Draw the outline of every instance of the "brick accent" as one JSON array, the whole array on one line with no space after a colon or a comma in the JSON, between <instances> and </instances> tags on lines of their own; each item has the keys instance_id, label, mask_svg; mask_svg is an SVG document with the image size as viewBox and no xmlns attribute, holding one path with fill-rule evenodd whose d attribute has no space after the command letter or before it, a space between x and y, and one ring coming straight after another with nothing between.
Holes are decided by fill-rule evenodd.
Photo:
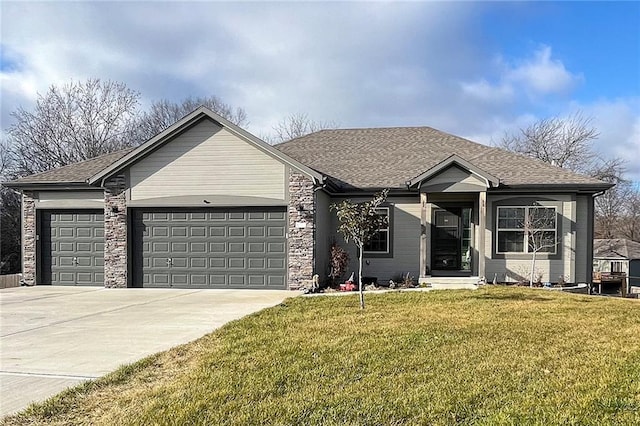
<instances>
[{"instance_id":1,"label":"brick accent","mask_svg":"<svg viewBox=\"0 0 640 426\"><path fill-rule=\"evenodd\" d=\"M26 285L36 285L36 249L37 251L36 232L37 227L36 218L35 199L33 191L23 191L22 198L22 278Z\"/></svg>"},{"instance_id":2,"label":"brick accent","mask_svg":"<svg viewBox=\"0 0 640 426\"><path fill-rule=\"evenodd\" d=\"M127 287L127 277L128 273L127 258L127 214L126 195L125 190L126 180L123 175L118 175L105 182L105 186L104 194L105 200L104 215L105 237L104 262L104 284L106 288Z\"/></svg>"},{"instance_id":3,"label":"brick accent","mask_svg":"<svg viewBox=\"0 0 640 426\"><path fill-rule=\"evenodd\" d=\"M288 213L289 225L288 248L288 288L294 290L300 288L305 281L311 280L314 266L314 240L315 218L314 189L313 181L305 175L291 171L289 178L289 200ZM302 228L295 225L305 223L306 227Z\"/></svg>"}]
</instances>

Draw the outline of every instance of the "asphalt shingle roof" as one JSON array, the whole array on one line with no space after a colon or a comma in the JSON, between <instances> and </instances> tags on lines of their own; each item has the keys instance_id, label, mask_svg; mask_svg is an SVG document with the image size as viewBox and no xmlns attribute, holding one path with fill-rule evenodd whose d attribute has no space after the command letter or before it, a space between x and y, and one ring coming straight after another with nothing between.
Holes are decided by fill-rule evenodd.
<instances>
[{"instance_id":1,"label":"asphalt shingle roof","mask_svg":"<svg viewBox=\"0 0 640 426\"><path fill-rule=\"evenodd\" d=\"M546 184L591 185L603 185L601 181L585 176L530 158L501 149L480 144L428 127L400 127L396 128L374 128L323 130L274 146L290 157L332 178L337 185L346 188L352 187L359 188L402 187L404 183L436 165L454 153L482 170L499 178L503 185L542 185Z\"/></svg>"},{"instance_id":2,"label":"asphalt shingle roof","mask_svg":"<svg viewBox=\"0 0 640 426\"><path fill-rule=\"evenodd\" d=\"M511 186L524 185L580 185L600 187L605 183L598 180L497 148L480 144L428 127L398 127L394 128L374 128L323 130L274 146L288 156L330 178L333 183L342 189L359 188L402 188L406 183L454 154L486 172L500 179L501 185ZM82 183L129 153L132 149L126 149L81 162L15 180L11 185Z\"/></svg>"},{"instance_id":3,"label":"asphalt shingle roof","mask_svg":"<svg viewBox=\"0 0 640 426\"><path fill-rule=\"evenodd\" d=\"M633 260L634 259L640 259L640 243L625 239L594 239L594 258L616 258Z\"/></svg>"},{"instance_id":4,"label":"asphalt shingle roof","mask_svg":"<svg viewBox=\"0 0 640 426\"><path fill-rule=\"evenodd\" d=\"M36 184L59 183L84 183L91 177L112 164L130 152L134 148L130 148L103 155L87 160L21 178L12 181L11 184Z\"/></svg>"}]
</instances>

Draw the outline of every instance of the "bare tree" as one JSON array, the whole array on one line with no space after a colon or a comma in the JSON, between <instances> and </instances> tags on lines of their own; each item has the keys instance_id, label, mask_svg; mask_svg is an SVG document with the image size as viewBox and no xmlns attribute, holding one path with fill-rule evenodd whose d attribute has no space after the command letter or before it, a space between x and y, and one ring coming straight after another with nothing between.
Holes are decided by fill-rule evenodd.
<instances>
[{"instance_id":1,"label":"bare tree","mask_svg":"<svg viewBox=\"0 0 640 426\"><path fill-rule=\"evenodd\" d=\"M244 109L240 108L235 108L223 102L217 96L209 96L207 97L189 97L178 103L165 100L156 101L151 106L149 110L141 114L140 118L137 123L135 138L141 142L145 141L159 133L185 116L201 106L206 106L216 113L237 125L245 127L248 123L247 115Z\"/></svg>"},{"instance_id":2,"label":"bare tree","mask_svg":"<svg viewBox=\"0 0 640 426\"><path fill-rule=\"evenodd\" d=\"M520 134L512 135L505 135L499 146L505 149L532 157L557 166L588 174L592 169L597 157L592 149L591 142L599 137L599 133L592 124L593 118L584 116L578 112L566 118L553 117L541 120L525 128L520 130Z\"/></svg>"},{"instance_id":3,"label":"bare tree","mask_svg":"<svg viewBox=\"0 0 640 426\"><path fill-rule=\"evenodd\" d=\"M20 272L20 241L21 237L20 228L21 219L20 214L20 196L17 192L0 185L0 274L8 274ZM10 152L7 138L3 135L0 141L0 182L13 178Z\"/></svg>"},{"instance_id":4,"label":"bare tree","mask_svg":"<svg viewBox=\"0 0 640 426\"><path fill-rule=\"evenodd\" d=\"M635 241L640 241L640 187L627 180L622 180L617 182L615 187L609 190L595 201L596 215L596 226L595 230L597 238L623 238Z\"/></svg>"},{"instance_id":5,"label":"bare tree","mask_svg":"<svg viewBox=\"0 0 640 426\"><path fill-rule=\"evenodd\" d=\"M51 86L45 95L39 95L33 110L29 111L21 107L11 114L15 121L7 130L10 140L10 154L13 165L19 174L30 174L47 170L90 158L130 146L134 142L129 139L130 130L135 120L140 94L128 88L122 83L97 79L90 79L83 82L71 82L61 87Z\"/></svg>"},{"instance_id":6,"label":"bare tree","mask_svg":"<svg viewBox=\"0 0 640 426\"><path fill-rule=\"evenodd\" d=\"M600 134L592 124L592 118L584 116L578 112L566 118L555 117L541 120L520 131L518 135L505 135L499 146L505 149L523 154L563 168L582 173L616 185L595 199L595 226L596 236L600 238L616 238L621 236L620 224L628 207L629 198L632 193L630 183L625 178L625 161L619 158L603 159L592 149L592 143Z\"/></svg>"},{"instance_id":7,"label":"bare tree","mask_svg":"<svg viewBox=\"0 0 640 426\"><path fill-rule=\"evenodd\" d=\"M325 129L331 129L337 127L336 123L328 121L317 121L310 119L306 113L295 113L284 118L273 127L274 134L262 137L267 141L273 144L287 141L293 139L318 131Z\"/></svg>"}]
</instances>

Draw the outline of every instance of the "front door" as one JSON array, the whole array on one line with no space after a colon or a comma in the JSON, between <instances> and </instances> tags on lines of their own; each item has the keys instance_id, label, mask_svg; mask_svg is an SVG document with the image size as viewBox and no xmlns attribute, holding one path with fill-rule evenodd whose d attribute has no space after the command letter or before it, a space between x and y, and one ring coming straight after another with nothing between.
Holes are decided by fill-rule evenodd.
<instances>
[{"instance_id":1,"label":"front door","mask_svg":"<svg viewBox=\"0 0 640 426\"><path fill-rule=\"evenodd\" d=\"M433 226L432 239L432 258L431 269L434 271L471 271L471 208L461 207L453 207L451 208L440 208L434 209L432 221Z\"/></svg>"}]
</instances>

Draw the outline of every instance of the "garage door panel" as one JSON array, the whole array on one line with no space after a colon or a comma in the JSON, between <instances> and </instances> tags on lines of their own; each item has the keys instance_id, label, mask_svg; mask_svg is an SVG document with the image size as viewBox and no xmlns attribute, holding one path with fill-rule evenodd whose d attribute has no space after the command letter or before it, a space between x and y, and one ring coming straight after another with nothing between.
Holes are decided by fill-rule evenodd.
<instances>
[{"instance_id":1,"label":"garage door panel","mask_svg":"<svg viewBox=\"0 0 640 426\"><path fill-rule=\"evenodd\" d=\"M189 259L186 257L173 257L171 260L171 268L173 269L178 268L182 268L187 269L189 265Z\"/></svg>"},{"instance_id":2,"label":"garage door panel","mask_svg":"<svg viewBox=\"0 0 640 426\"><path fill-rule=\"evenodd\" d=\"M243 258L229 258L228 261L228 268L231 269L244 269L245 267L245 259Z\"/></svg>"},{"instance_id":3,"label":"garage door panel","mask_svg":"<svg viewBox=\"0 0 640 426\"><path fill-rule=\"evenodd\" d=\"M229 288L268 287L285 288L286 274L286 247L285 232L286 224L284 208L274 212L274 208L212 209L177 209L170 211L135 210L134 215L134 284L139 281L145 286L157 286ZM169 271L166 262L167 258L171 259ZM164 274L157 274L162 267ZM271 257L277 261L270 262Z\"/></svg>"},{"instance_id":4,"label":"garage door panel","mask_svg":"<svg viewBox=\"0 0 640 426\"><path fill-rule=\"evenodd\" d=\"M60 242L60 243L53 245L55 250L59 253L71 253L75 252L75 247L74 242Z\"/></svg>"},{"instance_id":5,"label":"garage door panel","mask_svg":"<svg viewBox=\"0 0 640 426\"><path fill-rule=\"evenodd\" d=\"M77 228L77 237L80 238L91 238L93 235L93 230L90 228Z\"/></svg>"},{"instance_id":6,"label":"garage door panel","mask_svg":"<svg viewBox=\"0 0 640 426\"><path fill-rule=\"evenodd\" d=\"M92 252L93 250L93 244L90 242L77 242L76 245L76 251L79 252Z\"/></svg>"},{"instance_id":7,"label":"garage door panel","mask_svg":"<svg viewBox=\"0 0 640 426\"><path fill-rule=\"evenodd\" d=\"M251 269L265 269L266 265L265 259L263 258L249 258L248 261L248 268Z\"/></svg>"},{"instance_id":8,"label":"garage door panel","mask_svg":"<svg viewBox=\"0 0 640 426\"><path fill-rule=\"evenodd\" d=\"M222 287L227 285L227 277L226 275L216 274L210 274L209 277L210 279L209 284L214 287Z\"/></svg>"},{"instance_id":9,"label":"garage door panel","mask_svg":"<svg viewBox=\"0 0 640 426\"><path fill-rule=\"evenodd\" d=\"M269 244L268 242L268 249L269 253L285 253L285 244L283 243L274 243L270 242Z\"/></svg>"},{"instance_id":10,"label":"garage door panel","mask_svg":"<svg viewBox=\"0 0 640 426\"><path fill-rule=\"evenodd\" d=\"M279 270L284 269L285 265L285 263L284 259L276 258L269 258L268 260L267 258L268 265L268 269L272 269Z\"/></svg>"},{"instance_id":11,"label":"garage door panel","mask_svg":"<svg viewBox=\"0 0 640 426\"><path fill-rule=\"evenodd\" d=\"M157 226L152 228L153 236L156 237L167 237L169 234L169 228L164 226Z\"/></svg>"},{"instance_id":12,"label":"garage door panel","mask_svg":"<svg viewBox=\"0 0 640 426\"><path fill-rule=\"evenodd\" d=\"M185 242L172 242L171 245L171 253L178 254L187 253L188 251L188 244Z\"/></svg>"},{"instance_id":13,"label":"garage door panel","mask_svg":"<svg viewBox=\"0 0 640 426\"><path fill-rule=\"evenodd\" d=\"M254 286L265 286L266 282L265 276L263 275L249 275L248 278L249 285Z\"/></svg>"},{"instance_id":14,"label":"garage door panel","mask_svg":"<svg viewBox=\"0 0 640 426\"><path fill-rule=\"evenodd\" d=\"M187 228L184 226L173 226L171 229L171 235L174 237L186 237L187 235Z\"/></svg>"},{"instance_id":15,"label":"garage door panel","mask_svg":"<svg viewBox=\"0 0 640 426\"><path fill-rule=\"evenodd\" d=\"M219 243L209 243L209 249L211 253L225 253L227 252L227 248L226 243L222 242L217 242Z\"/></svg>"},{"instance_id":16,"label":"garage door panel","mask_svg":"<svg viewBox=\"0 0 640 426\"><path fill-rule=\"evenodd\" d=\"M210 268L217 269L222 269L226 268L226 258L214 257L209 259L209 262Z\"/></svg>"},{"instance_id":17,"label":"garage door panel","mask_svg":"<svg viewBox=\"0 0 640 426\"><path fill-rule=\"evenodd\" d=\"M248 246L248 253L253 253L251 254L258 253L265 253L265 249L266 247L265 243L249 243Z\"/></svg>"},{"instance_id":18,"label":"garage door panel","mask_svg":"<svg viewBox=\"0 0 640 426\"><path fill-rule=\"evenodd\" d=\"M284 227L268 227L267 230L267 235L270 237L284 237L285 233L285 231Z\"/></svg>"},{"instance_id":19,"label":"garage door panel","mask_svg":"<svg viewBox=\"0 0 640 426\"><path fill-rule=\"evenodd\" d=\"M204 242L197 242L193 243L190 243L190 245L189 249L191 253L206 253L207 244Z\"/></svg>"},{"instance_id":20,"label":"garage door panel","mask_svg":"<svg viewBox=\"0 0 640 426\"><path fill-rule=\"evenodd\" d=\"M285 280L284 276L271 275L269 276L268 277L268 285L271 287L285 287Z\"/></svg>"},{"instance_id":21,"label":"garage door panel","mask_svg":"<svg viewBox=\"0 0 640 426\"><path fill-rule=\"evenodd\" d=\"M207 259L205 258L191 258L190 261L190 267L193 269L205 269L207 266Z\"/></svg>"},{"instance_id":22,"label":"garage door panel","mask_svg":"<svg viewBox=\"0 0 640 426\"><path fill-rule=\"evenodd\" d=\"M228 282L230 286L245 286L246 284L245 275L241 274L229 274L228 277Z\"/></svg>"},{"instance_id":23,"label":"garage door panel","mask_svg":"<svg viewBox=\"0 0 640 426\"><path fill-rule=\"evenodd\" d=\"M190 284L194 286L204 286L208 285L207 280L207 275L205 274L200 274L194 273L190 275L191 282L190 280Z\"/></svg>"},{"instance_id":24,"label":"garage door panel","mask_svg":"<svg viewBox=\"0 0 640 426\"><path fill-rule=\"evenodd\" d=\"M65 227L63 228L59 228L58 231L58 236L61 237L66 237L71 238L75 237L75 235L74 228L69 227Z\"/></svg>"},{"instance_id":25,"label":"garage door panel","mask_svg":"<svg viewBox=\"0 0 640 426\"><path fill-rule=\"evenodd\" d=\"M193 237L205 237L206 235L207 228L203 226L192 226L190 229L190 236Z\"/></svg>"},{"instance_id":26,"label":"garage door panel","mask_svg":"<svg viewBox=\"0 0 640 426\"><path fill-rule=\"evenodd\" d=\"M245 247L246 247L245 243L229 242L227 246L227 252L230 253L245 253Z\"/></svg>"},{"instance_id":27,"label":"garage door panel","mask_svg":"<svg viewBox=\"0 0 640 426\"><path fill-rule=\"evenodd\" d=\"M249 226L248 229L248 236L251 237L263 237L266 235L266 231L264 227L262 226Z\"/></svg>"}]
</instances>

